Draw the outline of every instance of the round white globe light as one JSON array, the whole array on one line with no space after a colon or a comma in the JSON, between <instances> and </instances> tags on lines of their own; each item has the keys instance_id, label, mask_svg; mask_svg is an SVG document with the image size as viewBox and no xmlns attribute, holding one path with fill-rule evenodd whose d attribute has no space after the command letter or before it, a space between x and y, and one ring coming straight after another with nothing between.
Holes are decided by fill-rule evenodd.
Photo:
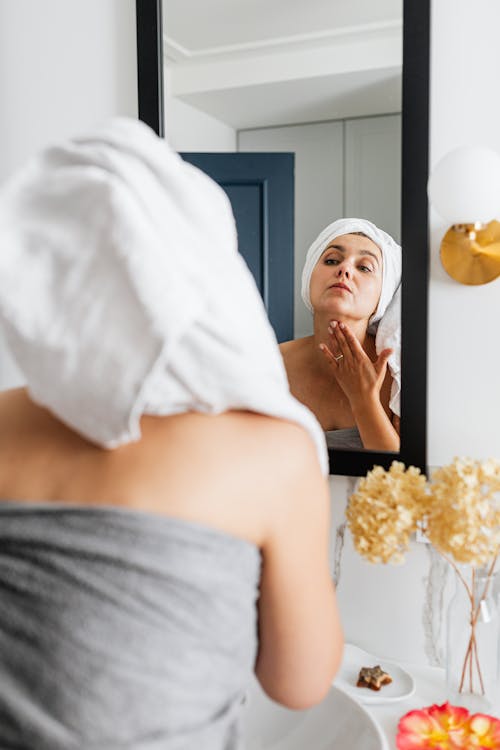
<instances>
[{"instance_id":1,"label":"round white globe light","mask_svg":"<svg viewBox=\"0 0 500 750\"><path fill-rule=\"evenodd\" d=\"M428 183L428 196L436 211L451 224L460 224L480 222L487 223L500 216L500 155L491 149L480 147L462 147L449 152L436 164Z\"/></svg>"}]
</instances>

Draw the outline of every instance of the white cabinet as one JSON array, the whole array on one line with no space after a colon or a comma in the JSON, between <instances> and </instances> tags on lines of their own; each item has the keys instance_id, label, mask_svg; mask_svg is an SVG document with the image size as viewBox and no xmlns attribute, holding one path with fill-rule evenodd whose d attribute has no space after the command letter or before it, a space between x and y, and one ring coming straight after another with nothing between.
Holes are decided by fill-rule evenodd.
<instances>
[{"instance_id":1,"label":"white cabinet","mask_svg":"<svg viewBox=\"0 0 500 750\"><path fill-rule=\"evenodd\" d=\"M369 219L393 236L396 241L400 241L401 202L401 115L393 115L345 120L345 196L344 215Z\"/></svg>"}]
</instances>

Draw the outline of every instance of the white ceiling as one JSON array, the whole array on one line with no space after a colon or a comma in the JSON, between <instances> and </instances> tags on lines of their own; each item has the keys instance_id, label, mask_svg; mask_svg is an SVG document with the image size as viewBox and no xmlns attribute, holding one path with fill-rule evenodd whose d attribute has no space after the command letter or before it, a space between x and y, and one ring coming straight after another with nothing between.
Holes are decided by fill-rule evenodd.
<instances>
[{"instance_id":1,"label":"white ceiling","mask_svg":"<svg viewBox=\"0 0 500 750\"><path fill-rule=\"evenodd\" d=\"M402 20L402 0L164 0L163 10L165 34L190 51L256 42L266 40L320 32L347 27Z\"/></svg>"},{"instance_id":2,"label":"white ceiling","mask_svg":"<svg viewBox=\"0 0 500 750\"><path fill-rule=\"evenodd\" d=\"M183 100L238 130L253 128L322 121L399 112L401 108L401 78L397 71L375 71L349 73L335 77L329 76L247 86L244 90L240 88L185 94Z\"/></svg>"},{"instance_id":3,"label":"white ceiling","mask_svg":"<svg viewBox=\"0 0 500 750\"><path fill-rule=\"evenodd\" d=\"M164 0L164 36L169 89L168 93L237 129L397 112L401 110L402 0Z\"/></svg>"}]
</instances>

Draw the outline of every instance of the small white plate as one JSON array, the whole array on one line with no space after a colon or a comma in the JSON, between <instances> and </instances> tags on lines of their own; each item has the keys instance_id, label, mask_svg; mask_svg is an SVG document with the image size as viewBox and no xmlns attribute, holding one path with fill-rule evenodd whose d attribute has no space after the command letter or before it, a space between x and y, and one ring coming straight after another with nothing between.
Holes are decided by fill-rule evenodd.
<instances>
[{"instance_id":1,"label":"small white plate","mask_svg":"<svg viewBox=\"0 0 500 750\"><path fill-rule=\"evenodd\" d=\"M334 682L335 686L360 702L366 704L376 704L396 702L410 697L415 691L415 681L409 673L395 663L375 656L352 644L345 644L343 660L340 669ZM392 683L385 685L378 691L374 691L369 688L356 687L359 672L362 667L373 667L377 664L392 677Z\"/></svg>"}]
</instances>

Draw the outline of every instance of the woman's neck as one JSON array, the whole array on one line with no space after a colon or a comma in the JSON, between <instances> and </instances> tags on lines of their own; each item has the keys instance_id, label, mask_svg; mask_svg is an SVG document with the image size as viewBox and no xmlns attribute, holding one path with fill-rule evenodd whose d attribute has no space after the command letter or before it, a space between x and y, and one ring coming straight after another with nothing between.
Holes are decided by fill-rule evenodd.
<instances>
[{"instance_id":1,"label":"woman's neck","mask_svg":"<svg viewBox=\"0 0 500 750\"><path fill-rule=\"evenodd\" d=\"M330 313L314 312L314 331L313 336L315 345L317 349L321 343L328 343L330 339L330 335L328 331L329 324L334 320L345 323L349 326L349 330L354 334L366 352L368 341L368 320L361 320L355 321L339 316L335 317Z\"/></svg>"}]
</instances>

